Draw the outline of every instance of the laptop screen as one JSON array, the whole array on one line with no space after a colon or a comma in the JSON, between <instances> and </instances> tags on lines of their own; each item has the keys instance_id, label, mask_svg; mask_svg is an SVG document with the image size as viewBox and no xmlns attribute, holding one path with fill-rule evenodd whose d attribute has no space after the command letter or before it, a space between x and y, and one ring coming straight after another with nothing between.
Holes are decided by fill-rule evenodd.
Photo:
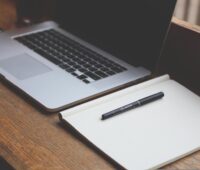
<instances>
[{"instance_id":1,"label":"laptop screen","mask_svg":"<svg viewBox=\"0 0 200 170\"><path fill-rule=\"evenodd\" d=\"M153 71L157 63L167 30L170 23L176 0L59 0L57 5L57 16L56 21L69 32L75 35L105 51L135 66L142 66Z\"/></svg>"}]
</instances>

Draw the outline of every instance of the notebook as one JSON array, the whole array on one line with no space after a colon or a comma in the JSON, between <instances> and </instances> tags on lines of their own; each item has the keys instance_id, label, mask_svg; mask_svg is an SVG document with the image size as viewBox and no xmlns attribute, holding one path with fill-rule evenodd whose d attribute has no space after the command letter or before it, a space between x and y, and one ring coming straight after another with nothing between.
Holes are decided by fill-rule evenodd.
<instances>
[{"instance_id":1,"label":"notebook","mask_svg":"<svg viewBox=\"0 0 200 170\"><path fill-rule=\"evenodd\" d=\"M104 153L126 169L138 170L143 169L156 169L174 161L200 149L200 97L170 78L168 75L165 75L139 84L89 102L64 111L60 113L60 119L69 124L79 132L83 136ZM101 120L101 115L105 113L132 102L160 91L164 92L165 96L161 99L138 108L116 116L104 121Z\"/></svg>"}]
</instances>

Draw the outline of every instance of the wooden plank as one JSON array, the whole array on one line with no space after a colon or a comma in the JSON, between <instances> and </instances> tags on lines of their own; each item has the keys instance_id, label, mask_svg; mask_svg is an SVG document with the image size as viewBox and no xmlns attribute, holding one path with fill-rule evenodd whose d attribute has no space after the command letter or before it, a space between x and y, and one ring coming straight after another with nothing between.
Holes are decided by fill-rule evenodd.
<instances>
[{"instance_id":1,"label":"wooden plank","mask_svg":"<svg viewBox=\"0 0 200 170\"><path fill-rule=\"evenodd\" d=\"M167 73L170 74L172 78L173 78L190 89L196 93L200 95L200 82L198 76L199 78L200 72L200 56L199 58L200 50L199 46L200 42L200 27L188 23L174 18L173 23L169 32L165 47L162 54L159 68L159 72L165 74L163 73Z\"/></svg>"},{"instance_id":2,"label":"wooden plank","mask_svg":"<svg viewBox=\"0 0 200 170\"><path fill-rule=\"evenodd\" d=\"M10 0L0 0L0 28L6 29L10 29L14 27L16 23L17 17L15 5L14 1Z\"/></svg>"},{"instance_id":3,"label":"wooden plank","mask_svg":"<svg viewBox=\"0 0 200 170\"><path fill-rule=\"evenodd\" d=\"M6 87L7 85L0 83L0 151L0 155L6 159L11 165L17 169L71 169L111 169L113 166L107 162L104 158L82 142L71 132L71 130L60 125L59 120L57 114L48 114L44 112L40 111L40 109L32 105L30 101L25 97L14 92L18 92L14 90L10 87Z\"/></svg>"}]
</instances>

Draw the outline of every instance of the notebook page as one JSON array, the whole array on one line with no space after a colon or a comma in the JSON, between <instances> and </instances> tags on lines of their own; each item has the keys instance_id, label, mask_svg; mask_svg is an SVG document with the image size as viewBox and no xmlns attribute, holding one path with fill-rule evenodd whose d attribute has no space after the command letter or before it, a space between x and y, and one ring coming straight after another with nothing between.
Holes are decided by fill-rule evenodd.
<instances>
[{"instance_id":1,"label":"notebook page","mask_svg":"<svg viewBox=\"0 0 200 170\"><path fill-rule=\"evenodd\" d=\"M106 102L94 103L89 107L78 110L68 110L64 112L63 119L69 123L91 142L121 165L127 169L148 169L157 168L199 149L200 145L200 98L173 80L165 79L165 81L157 82L142 88L134 88L123 95L119 95L113 96L112 100L107 100ZM105 121L101 121L101 115L107 112L152 94L159 92L159 91L163 91L165 94L164 98L154 102L109 119Z\"/></svg>"}]
</instances>

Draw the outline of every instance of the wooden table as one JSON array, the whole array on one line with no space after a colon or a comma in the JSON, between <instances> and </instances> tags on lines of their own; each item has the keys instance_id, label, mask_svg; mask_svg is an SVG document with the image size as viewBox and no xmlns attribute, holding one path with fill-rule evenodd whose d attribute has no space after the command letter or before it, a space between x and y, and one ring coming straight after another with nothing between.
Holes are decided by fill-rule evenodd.
<instances>
[{"instance_id":1,"label":"wooden table","mask_svg":"<svg viewBox=\"0 0 200 170\"><path fill-rule=\"evenodd\" d=\"M59 169L71 170L76 169L89 169L93 170L112 169L118 169L119 167L110 161L104 156L86 143L68 127L64 127L59 121L57 113L50 114L43 111L36 105L31 102L26 96L24 96L12 87L2 81L0 83L0 155L12 165L15 169L46 169L50 170ZM199 87L199 83L191 74L199 76L200 70L200 48L198 47L200 43L200 29L187 23L174 19L167 43L165 48L160 66L159 72L162 73L168 72L174 78L194 91L198 93ZM200 151L199 151L163 168L164 169L200 169ZM12 27L12 22L8 23L2 22L3 16L1 16L0 25L6 28ZM189 62L191 62L189 68L184 66ZM0 0L0 13L1 11L1 4L2 0ZM15 12L11 12L12 16L15 15Z\"/></svg>"}]
</instances>

